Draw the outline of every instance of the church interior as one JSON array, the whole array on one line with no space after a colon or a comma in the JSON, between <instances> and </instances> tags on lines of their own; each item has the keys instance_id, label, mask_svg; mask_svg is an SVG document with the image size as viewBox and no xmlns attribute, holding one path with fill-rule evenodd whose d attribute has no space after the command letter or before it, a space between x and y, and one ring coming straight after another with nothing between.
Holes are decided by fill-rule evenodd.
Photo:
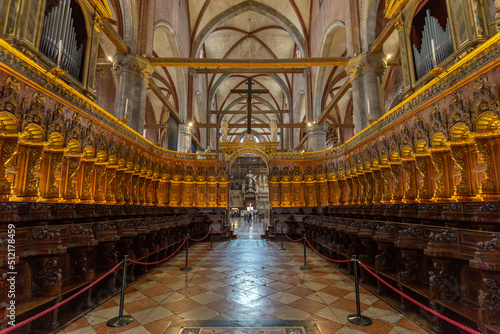
<instances>
[{"instance_id":1,"label":"church interior","mask_svg":"<svg viewBox=\"0 0 500 334\"><path fill-rule=\"evenodd\" d=\"M500 333L500 0L2 0L0 10L0 333L44 333L289 334L329 334Z\"/></svg>"}]
</instances>

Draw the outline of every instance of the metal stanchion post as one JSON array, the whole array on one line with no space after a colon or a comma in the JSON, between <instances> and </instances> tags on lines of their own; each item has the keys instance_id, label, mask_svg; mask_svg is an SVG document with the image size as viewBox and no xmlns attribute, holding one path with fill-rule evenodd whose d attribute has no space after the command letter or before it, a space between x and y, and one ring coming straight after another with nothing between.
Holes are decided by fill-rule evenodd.
<instances>
[{"instance_id":1,"label":"metal stanchion post","mask_svg":"<svg viewBox=\"0 0 500 334\"><path fill-rule=\"evenodd\" d=\"M210 229L210 247L209 251L214 251L213 246L213 229L214 228L210 227L211 231Z\"/></svg>"},{"instance_id":2,"label":"metal stanchion post","mask_svg":"<svg viewBox=\"0 0 500 334\"><path fill-rule=\"evenodd\" d=\"M189 238L190 236L188 232L186 239L186 245L185 243L186 250L185 267L180 268L181 271L188 271L192 270L192 267L189 267L188 264L188 256L189 242Z\"/></svg>"},{"instance_id":3,"label":"metal stanchion post","mask_svg":"<svg viewBox=\"0 0 500 334\"><path fill-rule=\"evenodd\" d=\"M128 324L132 322L134 318L130 315L123 315L124 301L126 285L127 267L127 263L129 259L128 255L125 255L123 262L123 276L122 281L120 301L119 310L119 316L111 319L107 322L107 326L112 327L120 327Z\"/></svg>"},{"instance_id":4,"label":"metal stanchion post","mask_svg":"<svg viewBox=\"0 0 500 334\"><path fill-rule=\"evenodd\" d=\"M284 248L283 244L284 236L283 231L283 227L281 230L281 248L278 249L281 250L286 250L286 248Z\"/></svg>"},{"instance_id":5,"label":"metal stanchion post","mask_svg":"<svg viewBox=\"0 0 500 334\"><path fill-rule=\"evenodd\" d=\"M372 324L372 321L368 317L361 315L360 307L359 284L359 280L358 267L359 265L358 260L356 255L354 255L352 259L354 270L355 282L355 286L356 306L357 312L358 313L347 316L347 320L355 325L364 326Z\"/></svg>"},{"instance_id":6,"label":"metal stanchion post","mask_svg":"<svg viewBox=\"0 0 500 334\"><path fill-rule=\"evenodd\" d=\"M311 268L309 267L307 267L306 260L306 236L304 232L303 237L304 253L304 266L299 268L301 269L299 270L311 270Z\"/></svg>"}]
</instances>

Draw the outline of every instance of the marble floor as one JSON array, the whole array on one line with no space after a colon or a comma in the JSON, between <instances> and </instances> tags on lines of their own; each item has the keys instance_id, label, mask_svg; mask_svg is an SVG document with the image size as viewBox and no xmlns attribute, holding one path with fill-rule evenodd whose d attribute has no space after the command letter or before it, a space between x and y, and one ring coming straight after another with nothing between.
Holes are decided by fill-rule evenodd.
<instances>
[{"instance_id":1,"label":"marble floor","mask_svg":"<svg viewBox=\"0 0 500 334\"><path fill-rule=\"evenodd\" d=\"M188 320L314 320L323 334L375 333L380 334L403 334L426 333L419 326L361 287L361 312L373 320L373 324L365 327L355 326L347 321L346 316L355 312L354 281L339 272L327 262L309 250L307 263L312 271L303 271L299 269L303 264L303 244L285 242L285 250L279 250L279 243L261 241L262 224L256 223L247 224L241 219L235 219L234 223L239 239L216 244L215 251L208 251L210 244L203 241L189 248L189 264L194 270L186 272L179 270L184 266L185 252L181 253L128 288L125 299L124 314L131 314L135 320L127 326L116 328L107 327L106 323L109 319L118 315L119 296L114 297L82 317L65 329L61 333L81 334L96 333L164 333L173 321Z\"/></svg>"}]
</instances>

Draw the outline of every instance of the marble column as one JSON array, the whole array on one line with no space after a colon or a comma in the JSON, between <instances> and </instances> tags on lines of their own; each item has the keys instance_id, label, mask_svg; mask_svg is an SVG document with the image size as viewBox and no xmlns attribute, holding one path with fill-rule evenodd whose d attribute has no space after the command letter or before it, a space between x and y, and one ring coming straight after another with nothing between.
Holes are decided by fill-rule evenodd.
<instances>
[{"instance_id":1,"label":"marble column","mask_svg":"<svg viewBox=\"0 0 500 334\"><path fill-rule=\"evenodd\" d=\"M368 52L352 57L349 62L346 70L351 82L353 98L353 109L355 128L355 133L359 133L370 124L368 119L378 120L385 112L382 102L381 82L384 71L387 66L387 59L383 53L374 53Z\"/></svg>"},{"instance_id":2,"label":"marble column","mask_svg":"<svg viewBox=\"0 0 500 334\"><path fill-rule=\"evenodd\" d=\"M115 60L113 64L118 80L118 86L114 109L116 117L120 119L126 118L130 120L126 124L143 136L146 101L146 96L149 80L155 70L151 65L150 61L144 57L138 55L117 53L114 58Z\"/></svg>"},{"instance_id":3,"label":"marble column","mask_svg":"<svg viewBox=\"0 0 500 334\"><path fill-rule=\"evenodd\" d=\"M192 139L193 127L185 124L180 124L179 127L178 147L178 151L181 152L191 152Z\"/></svg>"},{"instance_id":4,"label":"marble column","mask_svg":"<svg viewBox=\"0 0 500 334\"><path fill-rule=\"evenodd\" d=\"M308 147L308 151L317 151L326 150L326 135L328 128L328 124L324 123L318 124L312 123L306 127L306 129L308 140L307 139Z\"/></svg>"}]
</instances>

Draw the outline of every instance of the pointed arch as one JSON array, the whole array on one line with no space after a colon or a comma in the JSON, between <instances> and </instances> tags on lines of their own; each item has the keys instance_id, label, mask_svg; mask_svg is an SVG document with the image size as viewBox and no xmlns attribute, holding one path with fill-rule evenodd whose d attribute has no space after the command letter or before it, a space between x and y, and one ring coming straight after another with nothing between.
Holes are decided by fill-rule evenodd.
<instances>
[{"instance_id":1,"label":"pointed arch","mask_svg":"<svg viewBox=\"0 0 500 334\"><path fill-rule=\"evenodd\" d=\"M170 23L164 20L156 21L154 27L153 50L161 57L182 57L182 53L177 35L174 29ZM187 115L187 91L186 70L183 68L170 68L166 69L166 75L170 75L174 84L173 91L177 95L175 99L178 103L178 112L184 119ZM163 33L167 43L161 43L156 39L160 38L159 33Z\"/></svg>"}]
</instances>

